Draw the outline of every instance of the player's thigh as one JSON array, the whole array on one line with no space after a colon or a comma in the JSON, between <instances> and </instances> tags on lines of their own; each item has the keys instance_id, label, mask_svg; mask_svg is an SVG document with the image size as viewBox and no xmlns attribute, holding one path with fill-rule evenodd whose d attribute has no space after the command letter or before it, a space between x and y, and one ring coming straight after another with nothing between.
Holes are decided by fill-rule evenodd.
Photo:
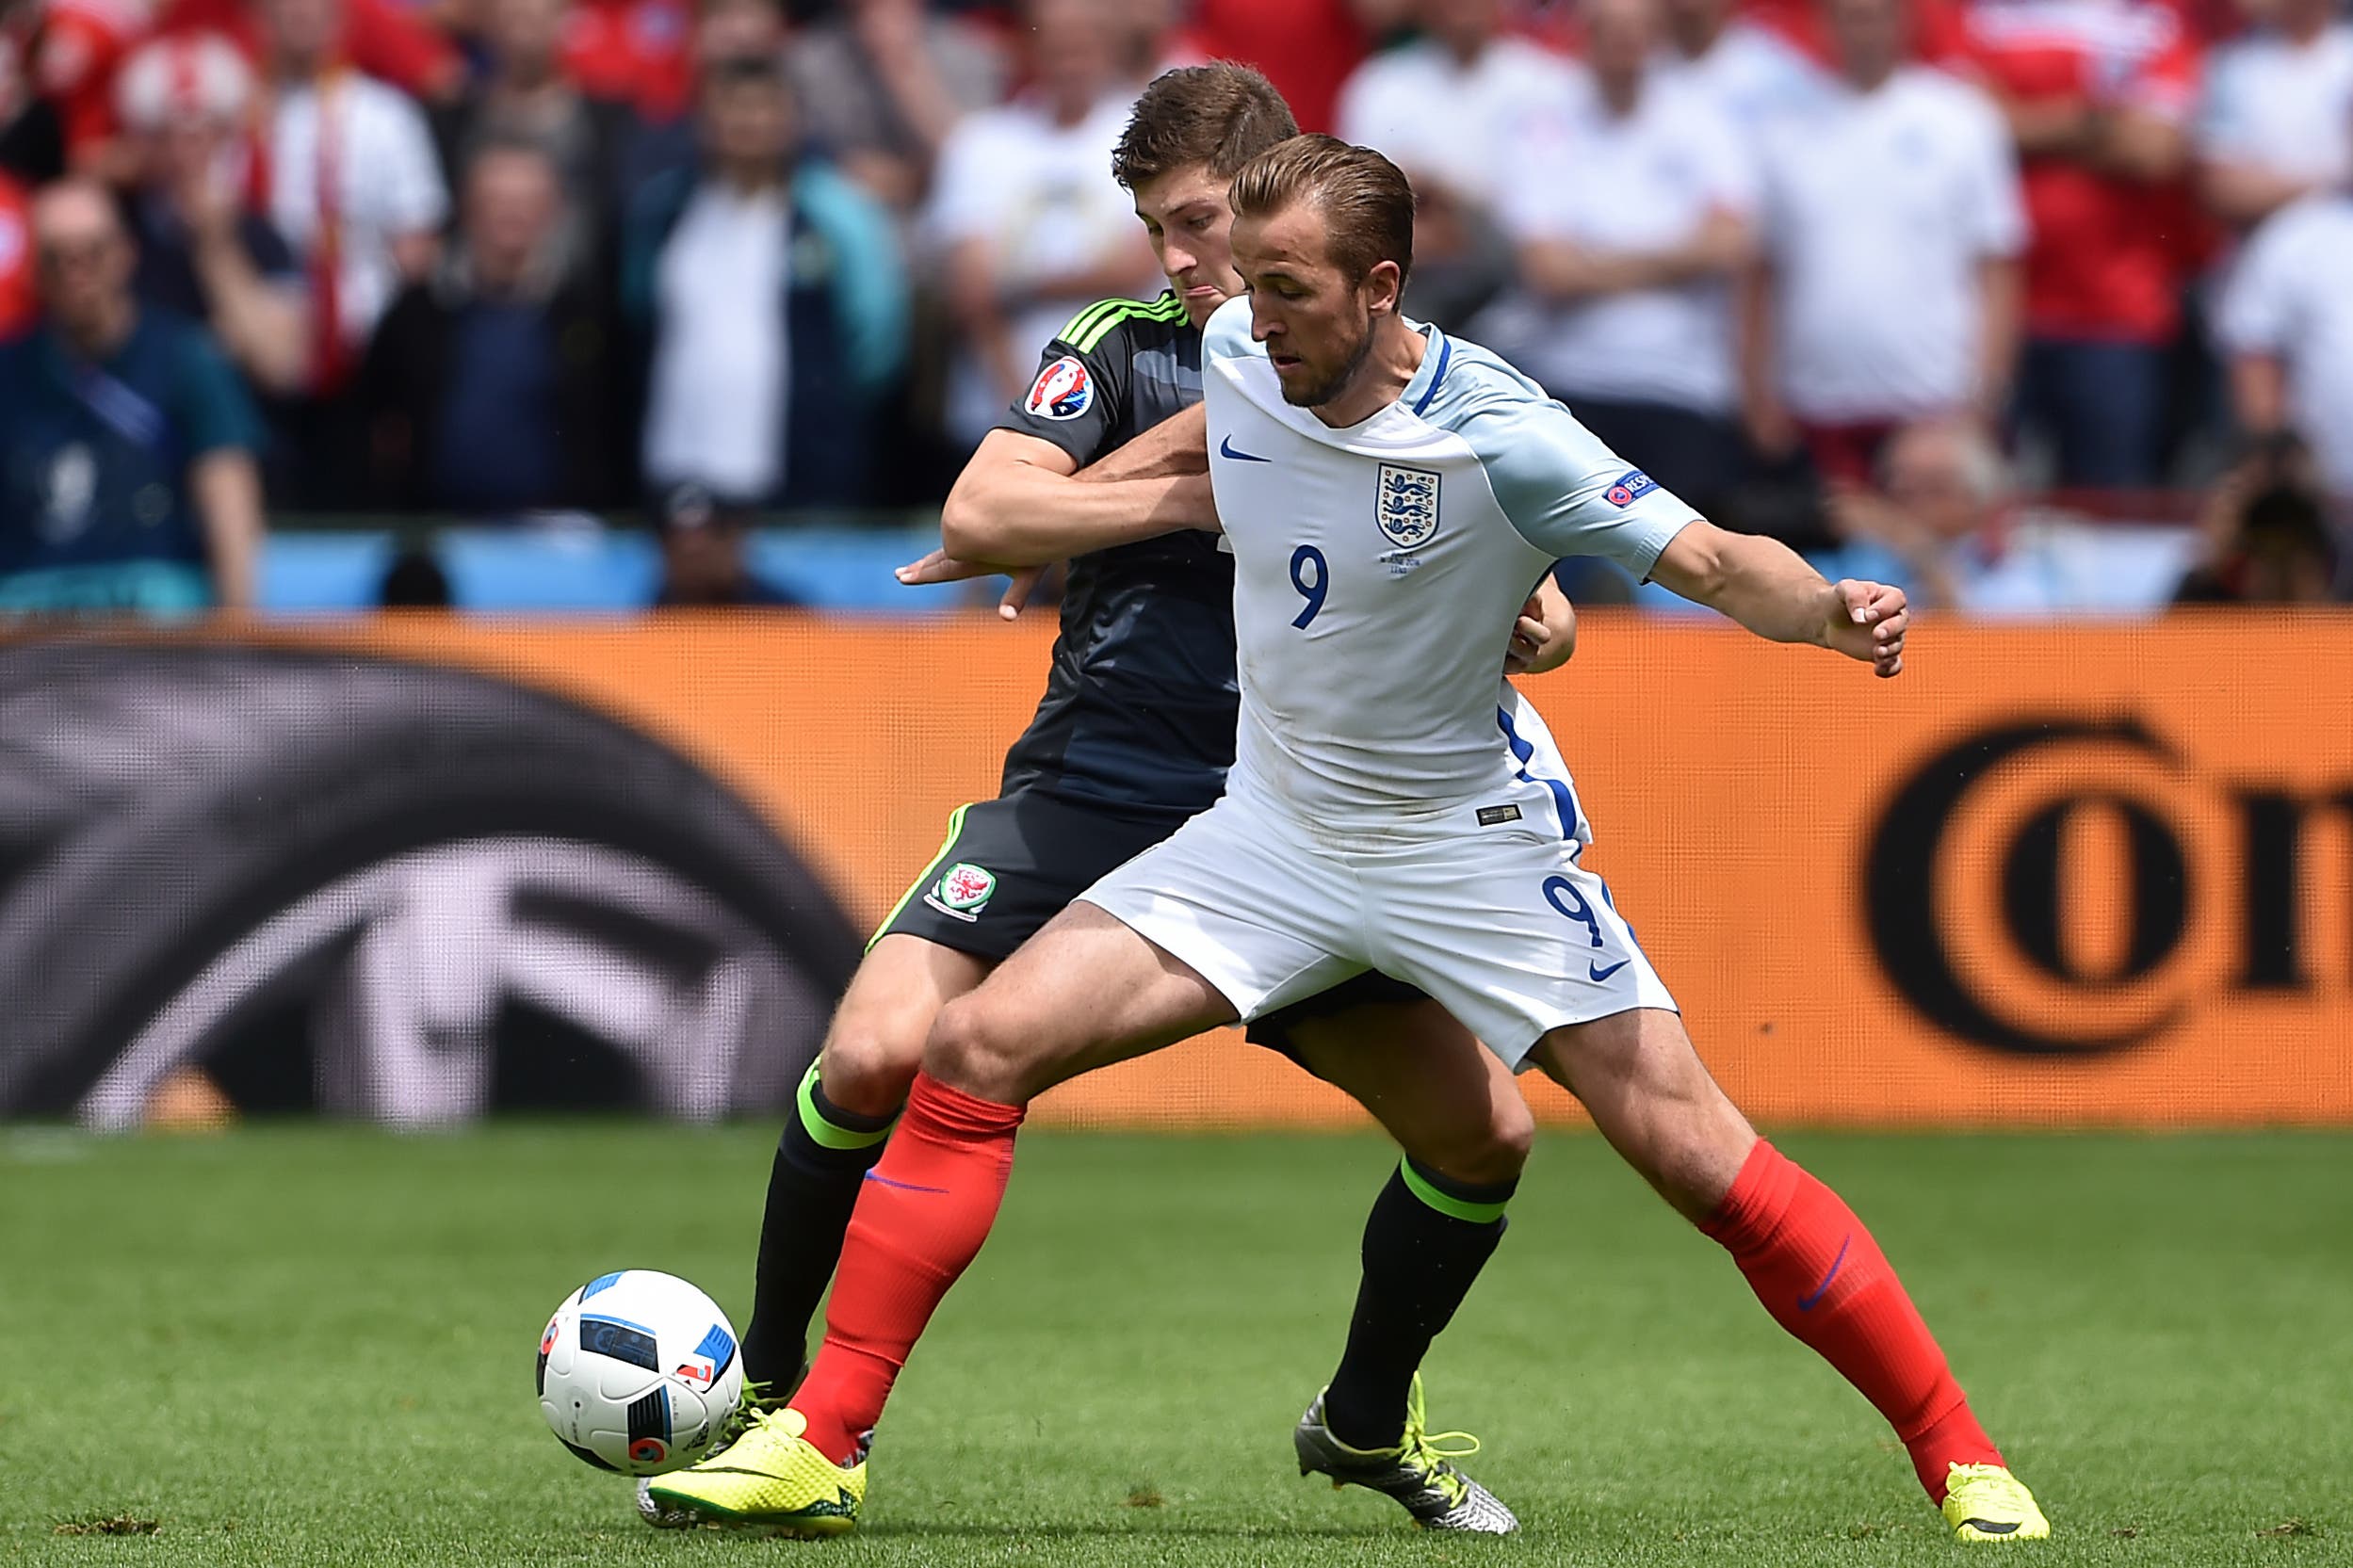
<instances>
[{"instance_id":1,"label":"player's thigh","mask_svg":"<svg viewBox=\"0 0 2353 1568\"><path fill-rule=\"evenodd\" d=\"M939 852L887 917L829 1033L821 1075L829 1098L862 1114L886 1114L901 1103L923 1058L933 1025L944 1004L977 988L992 970L1101 877L1168 835L1166 822L1142 820L1035 791L1023 791L958 809Z\"/></svg>"},{"instance_id":2,"label":"player's thigh","mask_svg":"<svg viewBox=\"0 0 2353 1568\"><path fill-rule=\"evenodd\" d=\"M1642 1007L1550 1030L1535 1044L1530 1059L1581 1100L1611 1145L1672 1204L1694 1220L1704 1219L1722 1203L1758 1135L1700 1060L1680 1017L1671 1010Z\"/></svg>"},{"instance_id":3,"label":"player's thigh","mask_svg":"<svg viewBox=\"0 0 2353 1568\"><path fill-rule=\"evenodd\" d=\"M978 988L995 965L991 960L902 932L884 932L868 951L836 1010L819 1054L819 1078L828 1099L845 1110L867 1116L889 1115L901 1105L918 1067L933 1023L945 1004Z\"/></svg>"},{"instance_id":4,"label":"player's thigh","mask_svg":"<svg viewBox=\"0 0 2353 1568\"><path fill-rule=\"evenodd\" d=\"M1314 843L1311 830L1245 797L1232 793L1087 889L1082 897L1210 983L1241 1019L1258 1020L1365 972L1361 916L1353 873L1335 854Z\"/></svg>"},{"instance_id":5,"label":"player's thigh","mask_svg":"<svg viewBox=\"0 0 2353 1568\"><path fill-rule=\"evenodd\" d=\"M957 1089L1002 1104L1021 1104L1063 1079L1163 1046L1237 1018L1234 1008L1209 980L1103 910L1081 900L1059 914L975 991L945 1007L933 1026L923 1064L928 1072Z\"/></svg>"},{"instance_id":6,"label":"player's thigh","mask_svg":"<svg viewBox=\"0 0 2353 1568\"><path fill-rule=\"evenodd\" d=\"M1289 1052L1309 1071L1340 1088L1374 1115L1404 1152L1420 1163L1458 1181L1485 1186L1516 1179L1523 1168L1534 1137L1534 1118L1509 1070L1437 1003L1425 997L1413 1001L1373 1000L1296 1017L1285 1035Z\"/></svg>"},{"instance_id":7,"label":"player's thigh","mask_svg":"<svg viewBox=\"0 0 2353 1568\"><path fill-rule=\"evenodd\" d=\"M911 936L993 962L1006 959L1079 895L1107 874L1170 834L1170 822L1146 820L1036 791L1018 792L960 808L951 816L949 834L933 860L907 889L876 936L877 946L894 936Z\"/></svg>"}]
</instances>

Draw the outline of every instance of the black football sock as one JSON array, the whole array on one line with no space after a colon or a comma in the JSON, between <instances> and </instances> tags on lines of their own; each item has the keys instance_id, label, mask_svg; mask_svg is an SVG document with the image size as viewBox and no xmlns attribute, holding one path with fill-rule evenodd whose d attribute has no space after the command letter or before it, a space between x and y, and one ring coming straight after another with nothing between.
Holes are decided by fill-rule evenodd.
<instances>
[{"instance_id":1,"label":"black football sock","mask_svg":"<svg viewBox=\"0 0 2353 1568\"><path fill-rule=\"evenodd\" d=\"M1371 1207L1362 1241L1362 1281L1343 1356L1325 1397L1325 1421L1336 1437L1351 1447L1374 1451L1401 1443L1411 1380L1436 1334L1445 1328L1502 1237L1507 1222L1502 1212L1517 1183L1474 1186L1451 1180L1407 1157L1391 1176Z\"/></svg>"},{"instance_id":2,"label":"black football sock","mask_svg":"<svg viewBox=\"0 0 2353 1568\"><path fill-rule=\"evenodd\" d=\"M895 1116L864 1116L837 1107L824 1096L814 1062L800 1088L795 1109L780 1139L771 1169L758 1251L754 1311L741 1347L747 1382L771 1383L770 1399L781 1402L798 1381L805 1365L807 1328L836 1268L864 1176L879 1159Z\"/></svg>"}]
</instances>

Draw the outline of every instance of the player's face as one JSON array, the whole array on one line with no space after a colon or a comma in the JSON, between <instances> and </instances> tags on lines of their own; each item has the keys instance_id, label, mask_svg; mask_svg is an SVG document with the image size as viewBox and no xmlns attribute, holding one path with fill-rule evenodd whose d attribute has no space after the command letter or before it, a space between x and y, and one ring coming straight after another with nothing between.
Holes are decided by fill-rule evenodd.
<instances>
[{"instance_id":1,"label":"player's face","mask_svg":"<svg viewBox=\"0 0 2353 1568\"><path fill-rule=\"evenodd\" d=\"M1232 232L1233 262L1252 299L1254 338L1265 344L1288 403L1314 408L1339 399L1352 384L1368 359L1372 342L1374 285L1380 272L1354 283L1329 257L1323 216L1308 202L1295 202L1270 215L1235 220Z\"/></svg>"},{"instance_id":2,"label":"player's face","mask_svg":"<svg viewBox=\"0 0 2353 1568\"><path fill-rule=\"evenodd\" d=\"M1230 240L1232 216L1227 198L1227 182L1215 176L1205 164L1176 169L1142 185L1134 193L1135 211L1144 225L1159 263L1196 329L1225 300L1243 291L1243 283L1232 266Z\"/></svg>"}]
</instances>

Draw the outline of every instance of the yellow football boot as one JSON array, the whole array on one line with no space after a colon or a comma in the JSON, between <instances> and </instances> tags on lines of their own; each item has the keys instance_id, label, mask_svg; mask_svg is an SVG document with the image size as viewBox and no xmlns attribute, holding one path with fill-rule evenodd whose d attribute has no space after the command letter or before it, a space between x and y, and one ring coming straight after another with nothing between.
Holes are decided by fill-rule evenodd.
<instances>
[{"instance_id":1,"label":"yellow football boot","mask_svg":"<svg viewBox=\"0 0 2353 1568\"><path fill-rule=\"evenodd\" d=\"M2052 1528L2029 1490L2003 1466L1953 1463L1948 1469L1948 1493L1940 1510L1958 1541L1965 1544L1998 1543L2048 1538Z\"/></svg>"},{"instance_id":2,"label":"yellow football boot","mask_svg":"<svg viewBox=\"0 0 2353 1568\"><path fill-rule=\"evenodd\" d=\"M866 1487L866 1464L836 1466L805 1439L806 1418L790 1408L755 1415L743 1434L722 1451L691 1467L651 1479L641 1493L641 1507L655 1523L653 1510L667 1515L690 1515L699 1523L758 1528L777 1534L810 1537L839 1535L855 1528Z\"/></svg>"}]
</instances>

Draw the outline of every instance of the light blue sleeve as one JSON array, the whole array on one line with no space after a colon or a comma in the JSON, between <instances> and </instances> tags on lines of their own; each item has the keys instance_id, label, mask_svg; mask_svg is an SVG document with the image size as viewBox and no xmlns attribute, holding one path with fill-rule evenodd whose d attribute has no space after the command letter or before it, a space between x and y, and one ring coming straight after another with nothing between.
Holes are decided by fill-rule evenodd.
<instances>
[{"instance_id":1,"label":"light blue sleeve","mask_svg":"<svg viewBox=\"0 0 2353 1568\"><path fill-rule=\"evenodd\" d=\"M1499 505L1524 540L1556 558L1584 555L1609 559L1646 580L1670 540L1697 516L1694 509L1610 450L1556 401L1518 397L1492 399L1455 427L1479 457Z\"/></svg>"},{"instance_id":2,"label":"light blue sleeve","mask_svg":"<svg viewBox=\"0 0 2353 1568\"><path fill-rule=\"evenodd\" d=\"M1241 295L1229 299L1216 310L1203 328L1203 354L1205 363L1263 352L1252 338L1252 314L1248 296Z\"/></svg>"}]
</instances>

